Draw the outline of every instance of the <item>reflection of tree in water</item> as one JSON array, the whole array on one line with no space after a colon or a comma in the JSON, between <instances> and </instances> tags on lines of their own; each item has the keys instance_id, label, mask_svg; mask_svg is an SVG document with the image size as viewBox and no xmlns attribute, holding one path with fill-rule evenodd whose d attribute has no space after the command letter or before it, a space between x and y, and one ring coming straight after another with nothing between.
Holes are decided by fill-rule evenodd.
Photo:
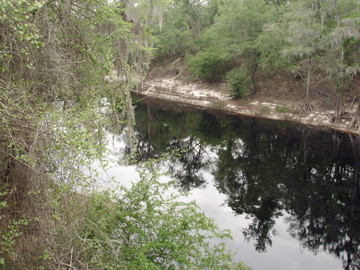
<instances>
[{"instance_id":1,"label":"reflection of tree in water","mask_svg":"<svg viewBox=\"0 0 360 270\"><path fill-rule=\"evenodd\" d=\"M178 185L181 189L188 190L203 186L206 182L200 170L206 168L209 162L209 157L206 150L205 144L201 139L203 132L198 130L206 127L207 120L205 115L190 113L186 114L178 111L163 109L152 109L150 105L145 105L139 104L136 109L136 116L137 120L136 127L137 141L138 139L137 151L134 153L136 162L142 162L152 160L157 160L161 161L164 154L166 155L166 159L170 160L167 164L170 174L178 181Z\"/></svg>"},{"instance_id":2,"label":"reflection of tree in water","mask_svg":"<svg viewBox=\"0 0 360 270\"><path fill-rule=\"evenodd\" d=\"M271 245L271 238L274 233L274 227L276 219L285 212L291 214L286 219L289 225L289 230L292 236L298 238L303 246L317 253L321 248L342 258L345 269L359 269L360 265L359 257L360 231L359 178L360 154L359 137L351 136L346 145L340 146L341 142L346 141L344 135L333 133L332 138L334 145L331 149L331 137L321 132L317 132L305 127L300 129L300 136L279 136L250 126L250 137L244 137L237 139L232 138L227 140L218 152L219 157L214 175L218 189L228 196L228 205L238 214L246 213L251 220L250 224L243 232L246 238L255 240L255 246L258 251L265 251L267 245ZM350 145L353 149L354 158L349 157ZM325 146L329 146L331 151L320 149Z\"/></svg>"},{"instance_id":3,"label":"reflection of tree in water","mask_svg":"<svg viewBox=\"0 0 360 270\"><path fill-rule=\"evenodd\" d=\"M317 171L311 175L310 183L306 184L306 188L300 189L307 208L300 207L295 201L289 203L292 216L287 219L289 226L291 235L299 239L303 246L315 252L322 248L342 258L344 269L360 269L359 249L360 239L360 211L359 176L360 153L359 144L359 137L350 134L350 142L354 153L353 166L340 161L338 155L339 155L338 146L335 144L331 163L321 171ZM342 141L339 134L333 134L334 143L337 144Z\"/></svg>"},{"instance_id":4,"label":"reflection of tree in water","mask_svg":"<svg viewBox=\"0 0 360 270\"><path fill-rule=\"evenodd\" d=\"M252 221L248 228L242 231L246 239L256 239L255 248L259 251L266 251L266 246L272 244L271 236L276 234L274 227L276 219L282 214L283 205L281 199L283 195L281 180L285 172L281 166L287 161L283 158L291 158L283 140L278 139L270 133L266 132L256 134L253 125L249 125L248 130L242 138L235 140L231 138L227 140L226 144L218 153L219 156L214 173L214 178L217 186L220 191L228 195L228 205L233 209L236 214L247 214Z\"/></svg>"},{"instance_id":5,"label":"reflection of tree in water","mask_svg":"<svg viewBox=\"0 0 360 270\"><path fill-rule=\"evenodd\" d=\"M206 182L202 173L205 168L213 170L215 184L219 191L227 195L227 204L237 214L245 214L251 221L249 226L243 230L244 238L255 240L255 246L258 251L265 251L268 245L272 245L272 237L276 234L274 227L277 219L285 213L289 214L286 219L290 234L301 242L302 246L316 253L323 249L342 258L345 269L360 269L359 246L360 241L359 230L360 225L359 180L360 153L359 138L353 135L349 137L334 131L332 134L303 127L296 129L285 127L260 126L256 121L244 121L234 117L221 117L203 113L192 113L186 114L169 110L155 110L145 106L137 108L137 136L140 143L137 154L139 159L146 160L159 157L164 153L169 153L168 167L171 173L178 181L179 187L186 190L203 186ZM209 157L209 149L215 151L217 156L216 161Z\"/></svg>"},{"instance_id":6,"label":"reflection of tree in water","mask_svg":"<svg viewBox=\"0 0 360 270\"><path fill-rule=\"evenodd\" d=\"M169 168L170 173L178 180L178 185L182 190L186 190L188 191L193 188L203 187L207 183L200 171L205 166L208 161L204 159L204 154L205 150L203 145L199 141L192 137L184 140L177 139L176 144L178 150L177 154L170 157Z\"/></svg>"}]
</instances>

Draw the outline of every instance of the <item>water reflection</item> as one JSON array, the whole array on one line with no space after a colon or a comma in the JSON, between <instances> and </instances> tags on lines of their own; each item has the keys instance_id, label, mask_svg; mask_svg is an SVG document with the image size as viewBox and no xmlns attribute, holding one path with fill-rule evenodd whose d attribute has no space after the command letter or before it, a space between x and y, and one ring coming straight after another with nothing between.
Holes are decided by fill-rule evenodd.
<instances>
[{"instance_id":1,"label":"water reflection","mask_svg":"<svg viewBox=\"0 0 360 270\"><path fill-rule=\"evenodd\" d=\"M227 195L226 203L236 215L246 214L251 221L248 227L243 229L243 234L247 240L255 240L255 248L259 251L266 251L276 233L274 226L278 218L287 213L286 221L290 234L300 242L302 246L316 253L325 250L341 258L345 269L360 269L360 193L359 186L360 140L358 136L314 129L307 127L238 117L195 112L190 110L185 112L172 108L164 108L164 105L156 105L136 103L136 133L138 142L136 157L140 162L161 157L168 153L166 165L173 177L177 179L179 188L187 190L202 187L207 184L202 172L210 172L213 176L215 185L219 192Z\"/></svg>"}]
</instances>

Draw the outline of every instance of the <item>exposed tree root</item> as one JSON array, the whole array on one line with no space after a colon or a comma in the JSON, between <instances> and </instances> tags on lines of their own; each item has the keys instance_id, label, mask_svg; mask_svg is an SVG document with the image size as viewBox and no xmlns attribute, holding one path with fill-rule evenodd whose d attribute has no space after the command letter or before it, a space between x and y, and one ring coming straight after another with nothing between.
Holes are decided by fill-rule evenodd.
<instances>
[{"instance_id":1,"label":"exposed tree root","mask_svg":"<svg viewBox=\"0 0 360 270\"><path fill-rule=\"evenodd\" d=\"M343 104L342 99L340 94L337 94L336 96L336 100L335 111L331 118L330 122L336 122L343 116L344 112Z\"/></svg>"},{"instance_id":2,"label":"exposed tree root","mask_svg":"<svg viewBox=\"0 0 360 270\"><path fill-rule=\"evenodd\" d=\"M299 105L299 110L300 108L301 113L305 113L310 111L314 109L314 106L310 103L304 103Z\"/></svg>"},{"instance_id":3,"label":"exposed tree root","mask_svg":"<svg viewBox=\"0 0 360 270\"><path fill-rule=\"evenodd\" d=\"M349 128L352 129L356 130L360 128L360 118L358 117L356 117L354 116L350 124L349 123Z\"/></svg>"}]
</instances>

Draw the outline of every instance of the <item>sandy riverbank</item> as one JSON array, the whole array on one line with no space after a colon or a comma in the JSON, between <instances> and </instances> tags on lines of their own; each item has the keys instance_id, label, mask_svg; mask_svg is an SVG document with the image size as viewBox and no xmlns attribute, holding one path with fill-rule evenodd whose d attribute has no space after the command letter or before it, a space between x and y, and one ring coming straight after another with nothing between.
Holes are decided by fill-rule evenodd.
<instances>
[{"instance_id":1,"label":"sandy riverbank","mask_svg":"<svg viewBox=\"0 0 360 270\"><path fill-rule=\"evenodd\" d=\"M149 97L176 102L187 105L203 108L209 108L224 111L228 113L271 119L289 121L306 125L325 127L344 132L360 134L360 130L352 130L348 128L350 118L345 118L335 123L331 123L332 110L320 110L316 108L308 113L299 113L294 102L283 100L269 100L262 98L260 100L255 97L251 97L244 100L232 98L227 92L224 85L209 85L197 83L185 83L179 80L172 78L156 78L148 80L144 83L144 90L136 93Z\"/></svg>"}]
</instances>

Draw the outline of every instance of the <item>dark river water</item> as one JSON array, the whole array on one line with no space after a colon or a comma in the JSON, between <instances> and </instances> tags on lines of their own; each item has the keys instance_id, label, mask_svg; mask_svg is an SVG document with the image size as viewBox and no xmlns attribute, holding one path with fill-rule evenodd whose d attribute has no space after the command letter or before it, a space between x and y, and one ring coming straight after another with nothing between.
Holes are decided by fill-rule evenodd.
<instances>
[{"instance_id":1,"label":"dark river water","mask_svg":"<svg viewBox=\"0 0 360 270\"><path fill-rule=\"evenodd\" d=\"M177 180L177 188L191 192L190 199L196 200L206 213L214 218L223 230L228 228L233 231L234 239L226 244L237 253L236 258L243 261L255 270L270 269L360 269L360 191L359 186L360 140L358 136L287 123L234 116L192 109L173 104L145 100L135 101L136 133L137 144L135 156L139 162L160 159L159 166L162 170L169 172L169 178ZM125 155L131 151L123 140L119 151ZM130 167L119 166L115 174L126 174Z\"/></svg>"}]
</instances>

